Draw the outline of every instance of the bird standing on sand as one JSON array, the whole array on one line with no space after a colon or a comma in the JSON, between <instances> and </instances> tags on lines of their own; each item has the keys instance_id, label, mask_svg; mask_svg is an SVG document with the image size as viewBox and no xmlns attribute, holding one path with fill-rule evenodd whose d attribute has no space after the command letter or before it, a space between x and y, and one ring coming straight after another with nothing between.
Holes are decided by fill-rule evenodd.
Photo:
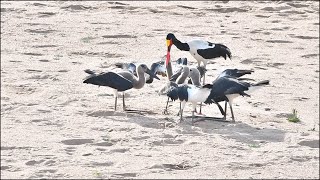
<instances>
[{"instance_id":1,"label":"bird standing on sand","mask_svg":"<svg viewBox=\"0 0 320 180\"><path fill-rule=\"evenodd\" d=\"M116 72L118 73L112 72L108 72L97 74L89 70L84 71L91 75L87 76L83 82L84 83L91 84L101 86L105 86L110 87L114 89L115 103L114 109L116 110L117 104L118 91L119 92L123 92L123 108L124 112L126 110L124 97L124 93L125 91L133 88L137 89L141 89L145 84L146 79L144 74L146 73L150 75L150 76L159 80L159 78L154 74L151 71L145 64L140 64L136 66L137 77L128 71Z\"/></svg>"},{"instance_id":2,"label":"bird standing on sand","mask_svg":"<svg viewBox=\"0 0 320 180\"><path fill-rule=\"evenodd\" d=\"M182 121L183 112L185 105L187 102L191 102L193 110L192 111L192 124L193 124L195 108L196 108L196 104L200 102L205 102L207 98L210 94L212 86L211 84L207 84L202 86L197 86L190 84L179 84L181 85L176 84L172 84L167 92L167 96L170 97L173 101L179 99L180 101L180 121Z\"/></svg>"},{"instance_id":3,"label":"bird standing on sand","mask_svg":"<svg viewBox=\"0 0 320 180\"><path fill-rule=\"evenodd\" d=\"M167 90L168 89L169 89L172 84L170 82L175 82L175 84L184 84L185 82L185 81L189 75L189 67L185 66L183 67L182 67L181 71L178 72L180 72L178 77L173 79L171 78L169 84L168 84L159 91L159 92L163 91L162 92ZM164 114L168 114L167 108L168 110L169 96L166 103L165 111L164 109L163 115ZM174 74L171 76L173 77L176 75Z\"/></svg>"},{"instance_id":4,"label":"bird standing on sand","mask_svg":"<svg viewBox=\"0 0 320 180\"><path fill-rule=\"evenodd\" d=\"M249 78L240 78L243 76L247 74L250 74L254 72L253 70L248 70L232 69L226 69L220 73L216 79L218 79L222 77L231 78L233 78L239 80L249 80L254 81L253 79ZM225 118L227 107L227 101L225 101L225 107L224 111L223 109L218 102L215 103L218 107L221 113L224 117Z\"/></svg>"},{"instance_id":5,"label":"bird standing on sand","mask_svg":"<svg viewBox=\"0 0 320 180\"><path fill-rule=\"evenodd\" d=\"M206 68L207 62L215 58L222 57L226 60L228 56L230 60L231 58L231 53L230 49L226 46L222 44L217 44L202 40L192 40L188 42L184 43L183 43L176 38L173 33L169 33L166 38L168 50L167 52L167 56L166 65L169 63L171 46L174 45L180 50L183 51L189 51L192 56L197 60L198 64L199 67L202 61L203 65L204 63L204 68ZM205 76L204 74L203 83L204 85L205 83Z\"/></svg>"},{"instance_id":6,"label":"bird standing on sand","mask_svg":"<svg viewBox=\"0 0 320 180\"><path fill-rule=\"evenodd\" d=\"M224 114L220 105L218 105L218 102L225 101L229 103L230 108L232 116L232 122L235 122L234 113L233 114L232 104L233 100L237 97L242 96L246 96L250 97L250 93L257 89L261 87L269 84L269 80L260 81L260 82L254 84L238 80L234 78L226 76L226 77L222 76L213 81L211 91L207 99L204 103L208 104L212 104L213 103L217 104L220 110L224 115L224 119L226 119L226 113L227 103L225 103L225 109Z\"/></svg>"}]
</instances>

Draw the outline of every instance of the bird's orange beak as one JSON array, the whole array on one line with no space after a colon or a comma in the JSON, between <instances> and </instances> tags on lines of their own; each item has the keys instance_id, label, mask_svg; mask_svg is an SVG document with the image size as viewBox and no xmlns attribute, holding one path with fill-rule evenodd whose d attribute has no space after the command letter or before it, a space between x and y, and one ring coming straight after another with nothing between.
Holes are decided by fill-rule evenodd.
<instances>
[{"instance_id":1,"label":"bird's orange beak","mask_svg":"<svg viewBox=\"0 0 320 180\"><path fill-rule=\"evenodd\" d=\"M166 65L167 67L170 60L170 52L172 44L172 40L166 40L166 44L168 49L167 50L166 63Z\"/></svg>"}]
</instances>

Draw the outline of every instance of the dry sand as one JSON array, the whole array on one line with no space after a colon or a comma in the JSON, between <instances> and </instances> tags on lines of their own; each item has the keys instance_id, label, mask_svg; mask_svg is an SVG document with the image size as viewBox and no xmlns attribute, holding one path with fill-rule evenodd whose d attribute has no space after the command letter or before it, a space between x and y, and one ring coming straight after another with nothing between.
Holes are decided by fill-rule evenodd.
<instances>
[{"instance_id":1,"label":"dry sand","mask_svg":"<svg viewBox=\"0 0 320 180\"><path fill-rule=\"evenodd\" d=\"M170 2L166 1L156 2L55 2L37 1L5 2L1 1L1 178L267 178L319 178L319 2L313 1L301 2L243 2L239 1L221 2ZM123 112L120 100L117 113L113 111L114 100L111 89L81 83L86 74L83 70L88 69L107 71L117 62L143 62L149 65L166 54L165 37L168 32L172 32L182 41L199 38L226 45L231 49L233 56L232 61L221 58L208 65L207 82L211 82L219 72L226 68L252 69L256 72L248 77L258 80L270 79L271 85L255 92L251 98L241 97L235 100L234 110L236 118L236 123L212 121L202 121L190 126L190 118L179 124L175 123L179 106L178 102L171 103L169 116L162 113L167 97L157 95L156 90L166 81L164 77L140 90L130 90L126 97L127 108L140 110L136 113ZM221 117L217 107L213 105L203 107L203 112L208 116ZM293 108L297 109L301 122L297 123L288 122L286 118ZM197 62L186 52L182 52L172 47L172 58L186 57L193 63ZM189 103L185 110L185 116L191 116L191 107ZM228 113L228 121L232 117Z\"/></svg>"}]
</instances>

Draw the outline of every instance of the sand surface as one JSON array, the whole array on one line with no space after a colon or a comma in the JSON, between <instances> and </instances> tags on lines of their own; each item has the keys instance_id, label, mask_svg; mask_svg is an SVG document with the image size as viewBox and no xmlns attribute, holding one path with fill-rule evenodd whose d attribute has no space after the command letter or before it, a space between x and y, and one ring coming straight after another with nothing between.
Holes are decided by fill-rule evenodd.
<instances>
[{"instance_id":1,"label":"sand surface","mask_svg":"<svg viewBox=\"0 0 320 180\"><path fill-rule=\"evenodd\" d=\"M76 2L54 2L38 1L5 2L1 1L1 178L229 178L319 178L319 1L273 2L262 1L256 2L227 1L223 2L170 2L166 1L150 2ZM208 74L206 80L210 83L224 68L253 69L255 72L247 77L257 80L270 80L270 85L255 92L251 97L240 97L234 101L235 123L205 120L190 126L191 104L185 107L185 122L177 123L179 102L170 103L169 115L162 115L166 100L166 96L158 96L156 92L160 86L166 82L166 77L147 85L142 90L130 90L126 95L127 108L138 110L137 112L123 112L121 100L115 113L113 109L114 105L113 91L109 88L81 83L87 74L82 70L87 69L102 71L111 70L115 62L143 62L149 65L153 62L161 59L166 53L165 36L171 31L182 41L198 38L228 45L233 55L232 61L219 58L208 65ZM172 47L172 60L186 56L190 62L196 65L195 61L188 52L184 52ZM202 108L206 116L221 117L219 110L215 105L206 105ZM295 108L301 121L297 123L288 122L287 117ZM232 120L229 112L227 121Z\"/></svg>"}]
</instances>

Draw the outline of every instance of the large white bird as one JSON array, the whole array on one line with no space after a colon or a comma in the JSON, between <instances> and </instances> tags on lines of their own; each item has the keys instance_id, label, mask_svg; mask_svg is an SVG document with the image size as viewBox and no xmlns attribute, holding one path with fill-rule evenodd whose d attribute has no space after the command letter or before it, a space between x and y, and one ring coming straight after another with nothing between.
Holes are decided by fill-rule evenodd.
<instances>
[{"instance_id":1,"label":"large white bird","mask_svg":"<svg viewBox=\"0 0 320 180\"><path fill-rule=\"evenodd\" d=\"M230 60L231 58L231 53L230 49L226 46L222 44L217 44L202 40L192 40L185 43L183 43L176 38L174 34L170 33L169 33L166 38L168 50L167 54L167 58L166 65L169 63L171 46L174 45L180 50L183 51L189 51L192 56L197 60L198 64L199 67L202 61L205 69L208 62L209 61L215 58L222 57L226 60L228 56ZM205 76L204 74L203 83L204 85L205 83Z\"/></svg>"}]
</instances>

